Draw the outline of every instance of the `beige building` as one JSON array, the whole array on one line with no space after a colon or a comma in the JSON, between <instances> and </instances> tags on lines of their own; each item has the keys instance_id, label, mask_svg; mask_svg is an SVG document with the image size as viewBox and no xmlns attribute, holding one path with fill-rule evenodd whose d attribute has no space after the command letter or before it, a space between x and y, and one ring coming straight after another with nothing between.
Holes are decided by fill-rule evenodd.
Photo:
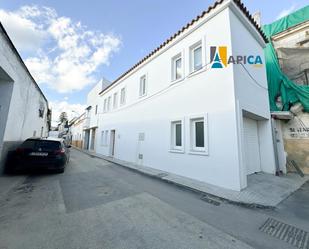
<instances>
[{"instance_id":1,"label":"beige building","mask_svg":"<svg viewBox=\"0 0 309 249\"><path fill-rule=\"evenodd\" d=\"M304 85L309 85L309 20L308 20L273 36L272 41L277 54L280 66L283 72L292 80L297 84ZM302 105L299 103L291 107L290 112L281 113L281 115L273 114L277 119L277 140L279 151L284 149L290 159L295 160L302 170L305 173L309 174L309 113L303 111ZM279 156L279 161L284 164L286 159ZM296 170L288 165L287 171L291 171Z\"/></svg>"}]
</instances>

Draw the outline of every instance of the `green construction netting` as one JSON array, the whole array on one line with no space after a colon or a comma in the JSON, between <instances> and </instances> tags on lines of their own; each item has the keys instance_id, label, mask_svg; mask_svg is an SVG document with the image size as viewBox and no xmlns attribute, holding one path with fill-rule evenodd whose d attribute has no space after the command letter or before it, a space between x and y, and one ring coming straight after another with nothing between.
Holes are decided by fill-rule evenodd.
<instances>
[{"instance_id":1,"label":"green construction netting","mask_svg":"<svg viewBox=\"0 0 309 249\"><path fill-rule=\"evenodd\" d=\"M279 110L276 104L276 97L280 95L282 100L283 107L283 111L289 110L290 105L297 102L301 102L306 112L309 112L309 86L297 85L293 81L289 80L287 76L282 72L279 64L275 50L271 41L272 36L281 32L287 29L303 22L309 20L309 5L299 10L270 24L262 26L262 29L267 37L270 41L267 45L264 51L266 62L266 67L269 93L270 107L271 111L279 111Z\"/></svg>"}]
</instances>

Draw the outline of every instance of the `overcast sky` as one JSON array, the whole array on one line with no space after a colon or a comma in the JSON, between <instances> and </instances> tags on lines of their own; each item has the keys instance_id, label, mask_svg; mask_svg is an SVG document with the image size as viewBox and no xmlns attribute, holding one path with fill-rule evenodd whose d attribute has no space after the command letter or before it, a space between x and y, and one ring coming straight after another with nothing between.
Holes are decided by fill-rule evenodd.
<instances>
[{"instance_id":1,"label":"overcast sky","mask_svg":"<svg viewBox=\"0 0 309 249\"><path fill-rule=\"evenodd\" d=\"M100 78L104 77L112 81L133 65L189 21L206 9L214 1L204 0L132 0L128 1L110 0L73 1L69 0L0 0L0 19L29 69L53 107L53 118L55 122L61 111L67 111L70 117L77 116L76 112L81 114L85 107L87 93ZM278 1L258 0L245 0L244 2L251 12L260 11L262 15L262 23L267 24L306 5L307 0L284 0Z\"/></svg>"}]
</instances>

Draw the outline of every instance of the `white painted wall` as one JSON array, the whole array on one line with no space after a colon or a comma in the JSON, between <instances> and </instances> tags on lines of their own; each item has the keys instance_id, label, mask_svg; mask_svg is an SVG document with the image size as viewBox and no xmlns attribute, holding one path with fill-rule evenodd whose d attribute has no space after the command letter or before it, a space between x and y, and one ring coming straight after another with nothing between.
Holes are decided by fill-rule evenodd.
<instances>
[{"instance_id":1,"label":"white painted wall","mask_svg":"<svg viewBox=\"0 0 309 249\"><path fill-rule=\"evenodd\" d=\"M89 148L92 143L92 133L95 132L95 138L98 135L97 130L100 115L102 115L103 111L103 105L100 105L101 98L100 97L99 93L110 84L110 82L103 78L94 86L88 94L87 97L87 107L85 115L85 121L83 122L84 128L92 130L85 131L89 133ZM94 145L94 151L96 151L96 145ZM85 147L88 142L84 141ZM83 139L86 140L88 139Z\"/></svg>"},{"instance_id":2,"label":"white painted wall","mask_svg":"<svg viewBox=\"0 0 309 249\"><path fill-rule=\"evenodd\" d=\"M243 115L258 121L258 126L261 169L265 172L275 174L275 162L271 128L270 110L269 105L265 61L263 47L252 35L246 26L243 25L236 13L231 10L229 12L231 29L232 49L232 55L258 55L262 56L263 63L262 67L258 67L248 64L239 65L235 64L233 68L235 84L235 92L237 116L238 138L240 170L241 188L247 187L247 178L245 161L243 131Z\"/></svg>"},{"instance_id":3,"label":"white painted wall","mask_svg":"<svg viewBox=\"0 0 309 249\"><path fill-rule=\"evenodd\" d=\"M235 93L242 84L250 84L242 73L230 66L222 69L210 69L206 67L195 74L189 74L189 47L201 40L203 47L203 66L210 62L209 56L210 46L226 45L231 49L235 41L230 38L232 33L237 34L239 26L244 24L230 22L231 12L226 6L226 2L182 34L145 63L120 80L101 95L99 105L103 109L104 100L117 92L120 99L120 89L126 87L126 104L99 116L99 125L96 143L97 152L104 155L110 155L110 137L106 138L107 144L101 138L101 131L112 131L116 130L115 149L115 158L140 164L174 173L230 189L239 190L244 187L241 180L242 175L240 170L242 149L240 143L241 131L239 127L238 102L242 105L250 106L249 102L243 101L243 93ZM208 120L208 153L203 155L191 154L189 121L192 116L207 116ZM170 152L171 127L171 120L184 120L184 149L183 153ZM185 78L175 83L171 81L171 59L180 52L183 56ZM146 74L148 88L147 97L139 98L139 78ZM248 43L248 48L254 46L261 50L248 31L242 39L242 43ZM266 86L265 71L258 76ZM261 95L257 95L260 101L265 101L264 91ZM270 113L263 108L261 112L265 117ZM144 142L138 139L140 133L144 133ZM138 154L143 154L143 159L139 159ZM239 86L235 84L239 77Z\"/></svg>"},{"instance_id":4,"label":"white painted wall","mask_svg":"<svg viewBox=\"0 0 309 249\"><path fill-rule=\"evenodd\" d=\"M103 106L103 100L118 91L120 95L120 89L125 86L127 95L126 105L109 113L103 114L99 124L99 134L104 130L116 129L115 157L124 160L138 163L221 186L238 190L240 189L239 180L237 150L237 140L234 91L233 80L233 71L231 67L222 70L220 74L214 70L202 70L198 74L189 76L189 47L199 41L203 43L204 64L209 58L209 45L218 44L230 45L228 12L226 8L220 13L186 37L187 32L179 38L178 42L147 64L129 76L118 85L112 88L102 96L100 105ZM190 148L189 120L192 115L204 115L208 114L209 150L209 155L200 155L190 154ZM170 121L179 118L185 120L185 153L170 153ZM171 84L171 58L179 53L183 53L185 67L184 71L185 79L175 84ZM146 98L139 99L139 79L143 74L147 74L148 84L148 93ZM97 143L97 152L109 156L110 148ZM137 135L141 132L145 133L145 140L140 143ZM143 154L143 160L138 160L138 154Z\"/></svg>"},{"instance_id":5,"label":"white painted wall","mask_svg":"<svg viewBox=\"0 0 309 249\"><path fill-rule=\"evenodd\" d=\"M84 113L74 121L70 128L70 130L72 137L72 141L84 140L83 139L83 130L85 118L85 113Z\"/></svg>"},{"instance_id":6,"label":"white painted wall","mask_svg":"<svg viewBox=\"0 0 309 249\"><path fill-rule=\"evenodd\" d=\"M0 140L0 146L7 146L6 151L11 145L19 143L35 134L37 136L41 136L41 130L44 137L48 135L47 119L48 103L36 84L29 75L14 52L2 31L0 31L0 66L5 73L11 78L11 82L0 83L1 85L8 84L10 85L10 90L5 92L5 96L11 96L9 107L6 102L6 107L0 109L1 115L0 113L1 118L5 118L6 125L1 127L3 134L3 144ZM44 109L44 113L43 118L39 117L39 109L41 105ZM1 112L6 108L8 108L8 113L6 118ZM3 154L6 154L5 150ZM2 158L3 161L4 156Z\"/></svg>"},{"instance_id":7,"label":"white painted wall","mask_svg":"<svg viewBox=\"0 0 309 249\"><path fill-rule=\"evenodd\" d=\"M98 125L98 121L99 115L103 113L103 106L101 105L100 104L101 99L99 95L100 92L109 85L110 85L111 82L103 78L94 86L88 94L87 97L87 107L91 106L91 108L87 114L86 112L86 115L89 119L89 126L90 128L99 126ZM98 106L97 109L97 113L95 113L96 106Z\"/></svg>"}]
</instances>

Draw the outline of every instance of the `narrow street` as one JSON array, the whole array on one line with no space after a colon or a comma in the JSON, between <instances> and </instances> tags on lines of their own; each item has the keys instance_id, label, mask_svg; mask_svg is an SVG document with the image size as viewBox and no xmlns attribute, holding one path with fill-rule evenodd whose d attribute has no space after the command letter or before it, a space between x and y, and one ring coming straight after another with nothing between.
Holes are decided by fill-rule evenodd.
<instances>
[{"instance_id":1,"label":"narrow street","mask_svg":"<svg viewBox=\"0 0 309 249\"><path fill-rule=\"evenodd\" d=\"M273 210L250 209L221 202L210 203L201 199L200 195L137 173L97 158L93 158L72 148L70 162L64 174L39 174L8 176L3 177L2 182L17 182L14 186L6 191L2 188L0 204L0 249L73 248L93 249L108 248L131 249L165 248L186 249L193 248L296 248L290 244L267 234L258 229L271 217L309 232L309 203L308 198L309 188L308 183Z\"/></svg>"}]
</instances>

